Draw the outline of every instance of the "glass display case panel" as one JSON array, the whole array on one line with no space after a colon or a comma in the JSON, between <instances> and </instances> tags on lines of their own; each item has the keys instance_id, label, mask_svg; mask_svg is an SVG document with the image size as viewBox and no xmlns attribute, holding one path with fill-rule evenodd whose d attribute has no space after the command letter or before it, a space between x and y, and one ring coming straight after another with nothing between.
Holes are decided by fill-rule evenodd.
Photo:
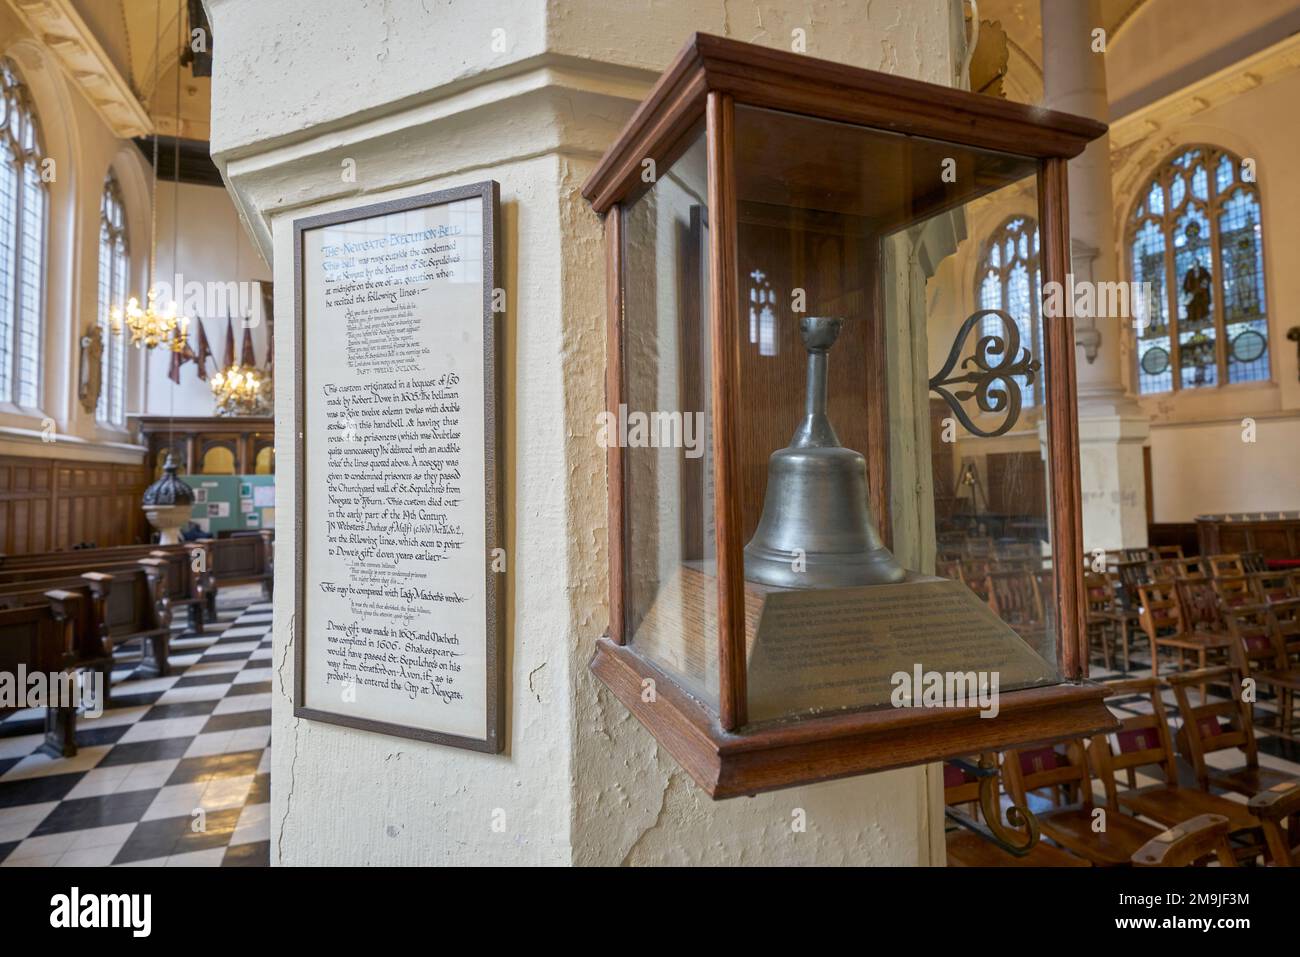
<instances>
[{"instance_id":1,"label":"glass display case panel","mask_svg":"<svg viewBox=\"0 0 1300 957\"><path fill-rule=\"evenodd\" d=\"M750 724L855 709L992 703L994 693L1058 683L1046 473L1036 420L1045 399L1042 339L1035 160L737 104L735 130L740 352L737 452L744 548L748 719ZM999 233L999 289L972 281L984 235L968 235L973 224L1010 221L1016 225ZM975 524L951 526L958 475L968 473L985 482ZM984 564L936 570L937 535L959 532ZM932 413L930 379L935 377L971 419L968 429L949 408L931 437ZM902 524L911 547L892 552L892 526ZM930 700L936 674L940 695L969 693L970 701ZM991 480L997 482L996 517L988 499ZM929 445L937 437L949 454Z\"/></svg>"},{"instance_id":2,"label":"glass display case panel","mask_svg":"<svg viewBox=\"0 0 1300 957\"><path fill-rule=\"evenodd\" d=\"M623 373L625 398L617 426L624 448L625 634L632 649L667 672L682 688L716 709L718 697L718 601L711 427L707 170L703 125L686 138L686 149L622 210Z\"/></svg>"}]
</instances>

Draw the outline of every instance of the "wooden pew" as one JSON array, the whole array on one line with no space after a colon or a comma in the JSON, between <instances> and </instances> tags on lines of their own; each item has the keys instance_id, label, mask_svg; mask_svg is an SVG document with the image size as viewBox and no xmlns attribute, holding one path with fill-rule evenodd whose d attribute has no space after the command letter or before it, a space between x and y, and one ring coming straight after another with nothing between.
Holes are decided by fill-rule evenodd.
<instances>
[{"instance_id":1,"label":"wooden pew","mask_svg":"<svg viewBox=\"0 0 1300 957\"><path fill-rule=\"evenodd\" d=\"M41 672L52 675L68 672L73 668L73 654L70 647L72 626L66 616L72 614L81 600L77 595L50 590L47 603L0 609L0 671L17 677L20 666L28 673ZM39 750L56 757L69 757L76 753L75 729L76 719L76 700L50 701L46 712L45 739ZM0 715L18 708L0 703Z\"/></svg>"},{"instance_id":2,"label":"wooden pew","mask_svg":"<svg viewBox=\"0 0 1300 957\"><path fill-rule=\"evenodd\" d=\"M211 620L216 621L216 591L219 586L258 583L263 586L263 592L268 599L273 596L273 579L274 569L272 532L263 530L256 534L239 535L208 541L209 557L209 568L214 586L208 596L208 613Z\"/></svg>"},{"instance_id":3,"label":"wooden pew","mask_svg":"<svg viewBox=\"0 0 1300 957\"><path fill-rule=\"evenodd\" d=\"M89 571L103 570L113 566L123 567L146 558L159 559L167 565L166 588L170 606L174 614L183 607L188 613L190 628L199 633L203 633L205 612L211 594L215 597L215 588L209 568L211 560L207 541L173 546L139 548L132 546L114 549L53 552L30 556L12 556L9 562L0 566L0 585L14 582L34 581Z\"/></svg>"},{"instance_id":4,"label":"wooden pew","mask_svg":"<svg viewBox=\"0 0 1300 957\"><path fill-rule=\"evenodd\" d=\"M111 649L139 639L142 643L145 670L163 677L170 673L168 658L172 615L166 592L166 565L159 559L146 558L128 564L100 566L103 571L83 572L76 568L60 570L60 576L36 580L0 583L0 597L15 596L16 601L33 601L37 588L89 589L93 618L87 620L77 640L89 659L93 656L97 645L106 649L108 659L101 667L111 674Z\"/></svg>"}]
</instances>

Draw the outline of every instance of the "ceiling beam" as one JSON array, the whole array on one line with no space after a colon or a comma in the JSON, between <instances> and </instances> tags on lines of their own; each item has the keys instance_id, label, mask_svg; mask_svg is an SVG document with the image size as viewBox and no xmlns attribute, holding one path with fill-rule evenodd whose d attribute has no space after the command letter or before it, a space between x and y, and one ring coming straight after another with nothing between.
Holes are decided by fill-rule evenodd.
<instances>
[{"instance_id":1,"label":"ceiling beam","mask_svg":"<svg viewBox=\"0 0 1300 957\"><path fill-rule=\"evenodd\" d=\"M79 89L116 137L129 138L147 134L153 129L148 113L93 33L69 0L7 0L9 5L35 36L55 57L75 88Z\"/></svg>"}]
</instances>

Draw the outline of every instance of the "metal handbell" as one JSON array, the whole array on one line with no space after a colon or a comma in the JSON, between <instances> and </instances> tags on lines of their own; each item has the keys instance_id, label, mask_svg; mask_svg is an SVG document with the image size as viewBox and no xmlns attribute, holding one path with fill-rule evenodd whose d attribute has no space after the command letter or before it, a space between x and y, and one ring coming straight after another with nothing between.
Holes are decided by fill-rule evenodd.
<instances>
[{"instance_id":1,"label":"metal handbell","mask_svg":"<svg viewBox=\"0 0 1300 957\"><path fill-rule=\"evenodd\" d=\"M827 415L827 354L842 329L842 318L804 317L799 325L807 353L806 414L788 446L771 454L763 512L754 535L744 549L745 578L761 584L794 588L835 588L900 582L906 573L881 540L869 503L865 458L860 453L842 446Z\"/></svg>"}]
</instances>

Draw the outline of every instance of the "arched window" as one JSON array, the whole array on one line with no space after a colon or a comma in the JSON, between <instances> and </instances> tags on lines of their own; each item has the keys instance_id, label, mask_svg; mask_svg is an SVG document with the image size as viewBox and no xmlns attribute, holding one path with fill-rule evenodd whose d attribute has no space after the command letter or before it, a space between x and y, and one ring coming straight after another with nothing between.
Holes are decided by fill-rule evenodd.
<instances>
[{"instance_id":1,"label":"arched window","mask_svg":"<svg viewBox=\"0 0 1300 957\"><path fill-rule=\"evenodd\" d=\"M118 184L110 172L103 189L99 242L99 279L98 286L99 326L102 344L101 361L101 387L96 412L96 420L103 424L124 426L125 371L125 347L122 336L111 334L109 319L111 308L125 302L128 278L128 250L124 208Z\"/></svg>"},{"instance_id":2,"label":"arched window","mask_svg":"<svg viewBox=\"0 0 1300 957\"><path fill-rule=\"evenodd\" d=\"M1216 146L1187 147L1160 167L1141 192L1128 221L1127 238L1133 282L1152 283L1152 314L1137 334L1138 387L1141 394L1264 380L1270 378L1260 206L1253 165Z\"/></svg>"},{"instance_id":3,"label":"arched window","mask_svg":"<svg viewBox=\"0 0 1300 957\"><path fill-rule=\"evenodd\" d=\"M1009 313L1019 328L1022 348L1028 348L1033 358L1042 360L1041 279L1038 229L1035 219L1025 216L1014 216L1002 223L988 239L976 278L976 296L981 310L996 309ZM1042 400L1043 379L1039 375L1033 385L1027 385L1024 376L1016 376L1021 388L1023 406L1033 406ZM1002 325L995 317L985 317L980 335L1001 335Z\"/></svg>"},{"instance_id":4,"label":"arched window","mask_svg":"<svg viewBox=\"0 0 1300 957\"><path fill-rule=\"evenodd\" d=\"M45 309L45 258L47 233L48 191L42 176L42 155L38 125L26 90L9 60L0 60L0 400L33 409L40 405L41 343Z\"/></svg>"},{"instance_id":5,"label":"arched window","mask_svg":"<svg viewBox=\"0 0 1300 957\"><path fill-rule=\"evenodd\" d=\"M776 298L774 290L765 273L760 270L754 270L750 275L751 283L749 291L749 342L759 345L759 354L763 356L773 356L778 353L779 345L777 334L775 307Z\"/></svg>"}]
</instances>

